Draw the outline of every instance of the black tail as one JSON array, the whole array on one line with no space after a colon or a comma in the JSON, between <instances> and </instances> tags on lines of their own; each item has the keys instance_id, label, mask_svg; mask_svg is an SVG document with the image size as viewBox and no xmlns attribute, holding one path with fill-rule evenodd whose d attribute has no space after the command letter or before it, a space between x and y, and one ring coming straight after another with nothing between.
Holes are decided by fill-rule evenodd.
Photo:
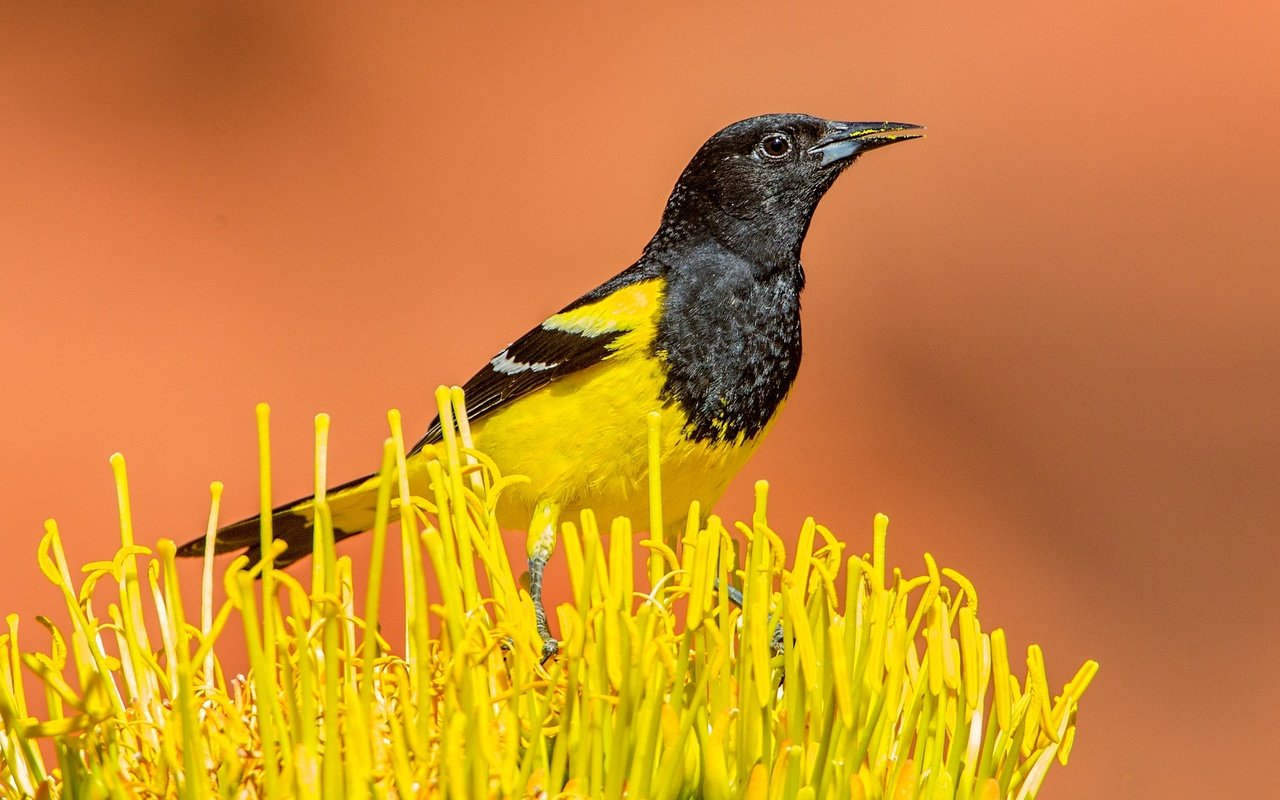
<instances>
[{"instance_id":1,"label":"black tail","mask_svg":"<svg viewBox=\"0 0 1280 800\"><path fill-rule=\"evenodd\" d=\"M376 505L378 478L374 475L359 478L327 491L326 498L334 523L334 541L350 537L373 527ZM286 548L274 561L275 567L285 567L311 554L314 543L313 509L314 497L307 497L276 507L272 513L272 539L285 542ZM217 530L214 542L214 554L221 554L243 549L251 564L261 561L261 517L256 515ZM206 539L203 535L183 544L177 550L177 555L183 557L197 557L205 555Z\"/></svg>"}]
</instances>

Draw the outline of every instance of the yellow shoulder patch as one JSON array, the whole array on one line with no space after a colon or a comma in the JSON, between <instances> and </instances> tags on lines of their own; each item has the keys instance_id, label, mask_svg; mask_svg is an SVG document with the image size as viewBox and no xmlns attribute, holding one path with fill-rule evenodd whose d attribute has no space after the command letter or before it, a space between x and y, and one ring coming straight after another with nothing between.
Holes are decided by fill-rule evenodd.
<instances>
[{"instance_id":1,"label":"yellow shoulder patch","mask_svg":"<svg viewBox=\"0 0 1280 800\"><path fill-rule=\"evenodd\" d=\"M588 336L594 336L614 332L634 330L651 322L658 312L661 298L661 280L652 279L624 287L597 301L550 317L542 325L543 329L554 330Z\"/></svg>"}]
</instances>

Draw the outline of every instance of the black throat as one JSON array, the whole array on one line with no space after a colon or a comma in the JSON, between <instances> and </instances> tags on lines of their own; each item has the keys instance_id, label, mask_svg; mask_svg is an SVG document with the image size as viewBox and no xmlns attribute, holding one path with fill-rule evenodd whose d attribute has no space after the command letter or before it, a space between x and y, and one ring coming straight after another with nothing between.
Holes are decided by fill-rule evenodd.
<instances>
[{"instance_id":1,"label":"black throat","mask_svg":"<svg viewBox=\"0 0 1280 800\"><path fill-rule=\"evenodd\" d=\"M800 293L805 282L798 257L771 253L767 260L750 259L730 249L713 237L699 237L674 249L655 241L643 259L666 277L665 301L654 344L655 356L665 362L667 373L662 395L665 401L678 403L687 418L685 435L693 440L716 441L755 438L771 420L793 384L801 358Z\"/></svg>"}]
</instances>

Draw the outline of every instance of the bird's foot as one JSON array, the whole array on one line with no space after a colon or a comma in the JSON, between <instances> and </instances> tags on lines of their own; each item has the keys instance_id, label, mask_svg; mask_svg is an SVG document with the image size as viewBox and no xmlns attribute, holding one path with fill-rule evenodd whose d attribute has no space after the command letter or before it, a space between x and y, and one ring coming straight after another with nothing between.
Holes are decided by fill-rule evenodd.
<instances>
[{"instance_id":1,"label":"bird's foot","mask_svg":"<svg viewBox=\"0 0 1280 800\"><path fill-rule=\"evenodd\" d=\"M775 628L770 641L770 649L775 656L779 656L785 654L785 637L783 625L780 621Z\"/></svg>"}]
</instances>

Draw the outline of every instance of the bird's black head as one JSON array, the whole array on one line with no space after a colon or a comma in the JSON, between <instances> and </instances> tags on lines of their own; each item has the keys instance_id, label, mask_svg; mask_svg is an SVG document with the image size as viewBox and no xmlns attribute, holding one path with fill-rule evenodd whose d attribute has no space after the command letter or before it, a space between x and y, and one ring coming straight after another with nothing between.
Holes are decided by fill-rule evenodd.
<instances>
[{"instance_id":1,"label":"bird's black head","mask_svg":"<svg viewBox=\"0 0 1280 800\"><path fill-rule=\"evenodd\" d=\"M668 202L661 227L649 249L662 250L683 240L710 236L726 248L767 268L774 263L798 261L800 248L814 210L835 179L862 153L891 143L919 137L919 125L888 122L863 123L830 121L802 114L772 114L745 119L720 130L702 146L681 175Z\"/></svg>"}]
</instances>

